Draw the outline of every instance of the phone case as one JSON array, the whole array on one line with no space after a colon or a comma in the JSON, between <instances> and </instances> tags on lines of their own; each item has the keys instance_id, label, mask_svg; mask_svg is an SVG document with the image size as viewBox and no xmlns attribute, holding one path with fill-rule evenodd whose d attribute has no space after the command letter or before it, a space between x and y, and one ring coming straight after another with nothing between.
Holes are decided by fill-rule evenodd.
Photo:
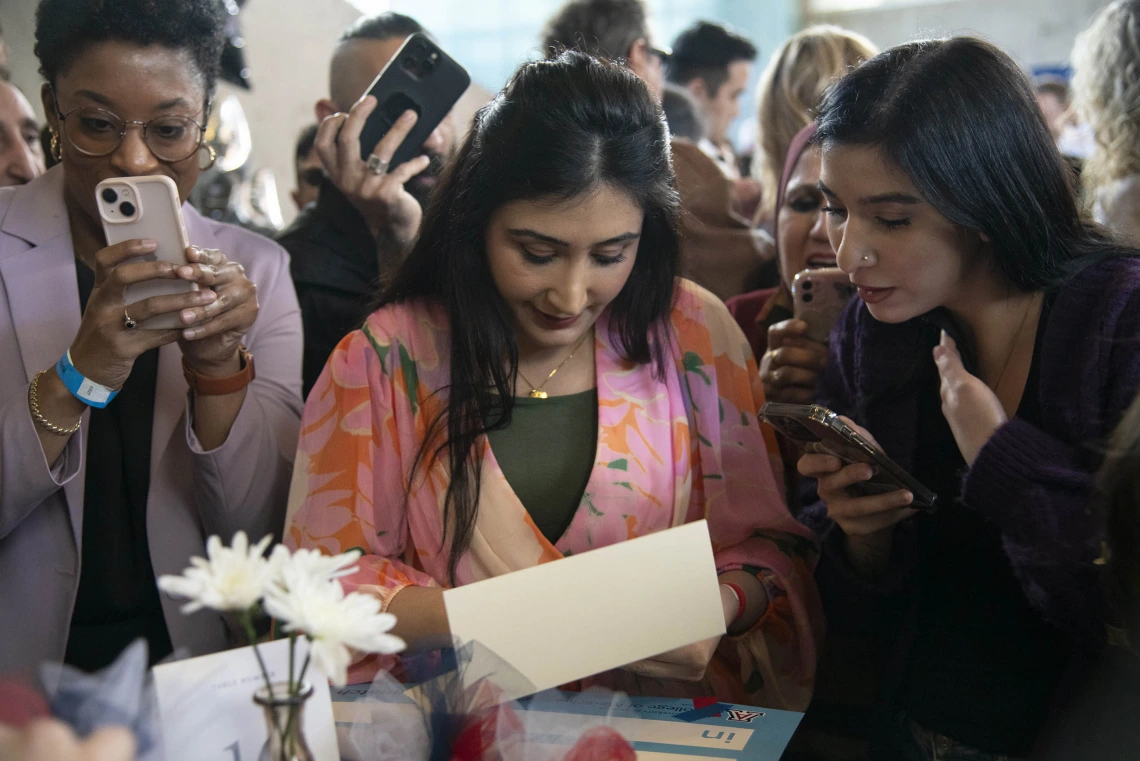
<instances>
[{"instance_id":1,"label":"phone case","mask_svg":"<svg viewBox=\"0 0 1140 761\"><path fill-rule=\"evenodd\" d=\"M185 249L190 245L183 220L177 187L170 178L163 176L144 176L107 179L96 186L96 200L108 245L134 239L151 239L158 243L157 251L132 261L148 261L163 260L179 265L187 264ZM156 296L186 293L198 289L196 284L178 280L152 280L128 286L125 296L128 312L131 304ZM183 327L178 312L157 316L139 324L142 329L169 329Z\"/></svg>"},{"instance_id":2,"label":"phone case","mask_svg":"<svg viewBox=\"0 0 1140 761\"><path fill-rule=\"evenodd\" d=\"M820 268L805 270L795 275L791 287L794 315L808 324L807 337L821 343L827 344L831 330L850 298L856 293L856 289L850 282L848 275L838 268Z\"/></svg>"},{"instance_id":3,"label":"phone case","mask_svg":"<svg viewBox=\"0 0 1140 761\"><path fill-rule=\"evenodd\" d=\"M367 93L376 97L378 104L363 127L360 138L362 159L366 160L399 117L408 109L418 113L418 121L393 156L389 166L394 168L419 155L423 144L468 88L471 79L466 70L423 34L416 33L409 37L373 82Z\"/></svg>"},{"instance_id":4,"label":"phone case","mask_svg":"<svg viewBox=\"0 0 1140 761\"><path fill-rule=\"evenodd\" d=\"M847 489L853 496L867 496L905 489L913 494L912 509L934 510L938 496L926 488L869 441L845 423L835 412L818 405L799 405L768 402L760 410L759 417L770 424L780 433L798 442L817 445L819 450L831 454L849 463L859 462L871 465L876 469L875 475L868 481L852 485Z\"/></svg>"}]
</instances>

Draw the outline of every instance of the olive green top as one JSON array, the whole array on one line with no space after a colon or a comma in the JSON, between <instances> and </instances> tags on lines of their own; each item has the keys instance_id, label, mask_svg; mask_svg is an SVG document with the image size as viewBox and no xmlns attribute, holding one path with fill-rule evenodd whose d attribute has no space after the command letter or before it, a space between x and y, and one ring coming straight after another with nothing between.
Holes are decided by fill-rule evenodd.
<instances>
[{"instance_id":1,"label":"olive green top","mask_svg":"<svg viewBox=\"0 0 1140 761\"><path fill-rule=\"evenodd\" d=\"M490 432L488 436L493 454L509 484L543 535L553 544L565 533L579 507L595 462L598 434L598 396L596 388L582 393L538 399L519 397L515 399L511 423L507 428Z\"/></svg>"}]
</instances>

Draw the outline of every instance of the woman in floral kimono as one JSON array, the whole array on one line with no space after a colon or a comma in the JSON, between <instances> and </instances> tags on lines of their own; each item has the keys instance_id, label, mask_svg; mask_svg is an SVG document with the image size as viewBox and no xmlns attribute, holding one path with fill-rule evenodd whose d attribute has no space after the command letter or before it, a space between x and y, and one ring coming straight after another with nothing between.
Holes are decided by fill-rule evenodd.
<instances>
[{"instance_id":1,"label":"woman in floral kimono","mask_svg":"<svg viewBox=\"0 0 1140 761\"><path fill-rule=\"evenodd\" d=\"M569 51L556 60L525 64L498 97L480 113L426 212L419 239L375 313L336 348L307 402L290 506L287 544L333 553L362 548L358 572L342 580L347 590L371 591L399 621L396 633L415 644L450 634L441 591L698 520L709 521L728 636L664 654L591 680L638 695L710 695L747 704L803 708L811 695L818 605L811 577L817 552L813 537L788 514L781 497L774 443L757 423L761 394L749 345L722 303L697 286L675 278L679 245L668 135L659 107L642 82L624 68ZM338 139L355 146L361 119L357 112L347 117ZM378 663L357 663L351 677L366 680ZM382 167L396 147L385 139L375 149ZM648 584L653 580L614 578L614 584Z\"/></svg>"}]
</instances>

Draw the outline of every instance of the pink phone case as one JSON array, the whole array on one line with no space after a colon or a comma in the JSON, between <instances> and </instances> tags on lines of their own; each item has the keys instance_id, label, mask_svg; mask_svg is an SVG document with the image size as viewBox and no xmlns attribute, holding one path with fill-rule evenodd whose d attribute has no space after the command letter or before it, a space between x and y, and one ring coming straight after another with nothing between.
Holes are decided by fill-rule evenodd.
<instances>
[{"instance_id":1,"label":"pink phone case","mask_svg":"<svg viewBox=\"0 0 1140 761\"><path fill-rule=\"evenodd\" d=\"M190 245L183 221L177 187L170 178L163 176L143 176L107 179L99 183L96 189L96 200L108 245L134 239L150 239L159 243L156 251L137 260L144 261L164 260L177 265L187 264L185 249ZM196 284L178 280L152 280L128 286L125 297L129 314L130 305L154 296L181 294L198 289ZM139 324L142 329L170 329L184 327L177 312L160 315Z\"/></svg>"},{"instance_id":2,"label":"pink phone case","mask_svg":"<svg viewBox=\"0 0 1140 761\"><path fill-rule=\"evenodd\" d=\"M821 343L827 343L832 328L848 301L856 292L846 273L837 268L807 269L795 275L791 288L795 316L808 324L807 337Z\"/></svg>"}]
</instances>

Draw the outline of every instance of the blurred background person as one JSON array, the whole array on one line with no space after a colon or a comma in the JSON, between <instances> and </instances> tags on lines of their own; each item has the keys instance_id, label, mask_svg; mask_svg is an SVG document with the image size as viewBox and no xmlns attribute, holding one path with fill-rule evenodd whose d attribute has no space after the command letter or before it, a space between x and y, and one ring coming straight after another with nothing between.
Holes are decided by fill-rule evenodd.
<instances>
[{"instance_id":1,"label":"blurred background person","mask_svg":"<svg viewBox=\"0 0 1140 761\"><path fill-rule=\"evenodd\" d=\"M1033 84L1038 104L1055 140L1060 140L1065 128L1072 120L1070 108L1070 94L1068 82L1061 77L1054 75L1042 75L1034 78Z\"/></svg>"},{"instance_id":2,"label":"blurred background person","mask_svg":"<svg viewBox=\"0 0 1140 761\"><path fill-rule=\"evenodd\" d=\"M696 100L687 88L673 84L665 84L661 104L672 138L682 138L696 145L700 143L706 134L703 116Z\"/></svg>"},{"instance_id":3,"label":"blurred background person","mask_svg":"<svg viewBox=\"0 0 1140 761\"><path fill-rule=\"evenodd\" d=\"M26 183L45 172L43 148L40 137L40 131L32 106L22 92L11 82L0 81L0 187Z\"/></svg>"},{"instance_id":4,"label":"blurred background person","mask_svg":"<svg viewBox=\"0 0 1140 761\"><path fill-rule=\"evenodd\" d=\"M761 274L774 255L770 235L752 230L749 221L736 211L732 183L723 169L694 142L683 140L673 142L672 151L676 183L685 213L681 218L683 227L681 273L711 291L722 300L754 289L762 282ZM659 100L663 98L665 87L661 65L669 54L651 46L650 25L643 0L570 0L546 25L542 46L548 57L566 49L575 49L610 60L621 61L646 83ZM672 109L688 128L694 125L684 115L686 102L670 95ZM707 114L697 101L702 136L706 134Z\"/></svg>"},{"instance_id":5,"label":"blurred background person","mask_svg":"<svg viewBox=\"0 0 1140 761\"><path fill-rule=\"evenodd\" d=\"M674 41L665 69L666 81L687 88L698 104L706 127L705 136L698 144L705 153L715 160L727 177L734 182L735 209L746 218L752 218L759 202L760 187L754 180L741 177L735 151L728 134L729 128L740 112L740 101L751 81L753 64L758 54L757 48L744 36L721 25L701 20L680 33Z\"/></svg>"},{"instance_id":6,"label":"blurred background person","mask_svg":"<svg viewBox=\"0 0 1140 761\"><path fill-rule=\"evenodd\" d=\"M9 81L10 77L10 71L8 61L8 48L3 37L3 28L0 26L0 81Z\"/></svg>"},{"instance_id":7,"label":"blurred background person","mask_svg":"<svg viewBox=\"0 0 1140 761\"><path fill-rule=\"evenodd\" d=\"M863 35L831 25L816 25L794 34L773 54L761 77L758 96L758 149L752 174L762 184L761 200L756 219L762 225L770 225L774 214L781 168L792 140L796 134L814 120L816 111L828 86L861 62L878 53L877 47ZM775 285L776 277L771 272L769 287Z\"/></svg>"},{"instance_id":8,"label":"blurred background person","mask_svg":"<svg viewBox=\"0 0 1140 761\"><path fill-rule=\"evenodd\" d=\"M1140 707L1140 399L1139 395L1126 413L1108 445L1106 458L1098 477L1099 507L1107 524L1104 550L1106 593L1116 609L1109 625L1110 647L1086 667L1077 671L1071 691L1072 698L1058 710L1056 723L1044 737L1034 761L1071 761L1075 759L1094 759L1098 761L1133 761L1140 757L1140 725L1136 720Z\"/></svg>"},{"instance_id":9,"label":"blurred background person","mask_svg":"<svg viewBox=\"0 0 1140 761\"><path fill-rule=\"evenodd\" d=\"M297 187L291 193L292 199L298 210L303 211L308 205L317 202L321 185L325 178L324 168L319 156L315 150L315 141L319 125L313 124L303 129L298 138L295 153L295 179Z\"/></svg>"},{"instance_id":10,"label":"blurred background person","mask_svg":"<svg viewBox=\"0 0 1140 761\"><path fill-rule=\"evenodd\" d=\"M363 18L343 33L331 59L329 71L329 97L320 100L314 109L326 132L323 153L320 131L314 141L326 175L319 189L317 203L307 206L278 240L291 253L291 269L304 323L303 389L307 395L339 340L360 326L370 312L378 283L396 271L418 231L423 208L456 144L455 124L449 116L433 131L421 149L421 155L404 165L416 164L419 171L404 183L397 166L380 175L366 167L358 145L341 144L336 135L350 112L370 112L375 99L358 103L378 74L411 34L425 31L414 18L392 12ZM393 129L407 133L413 125L398 123Z\"/></svg>"},{"instance_id":11,"label":"blurred background person","mask_svg":"<svg viewBox=\"0 0 1140 761\"><path fill-rule=\"evenodd\" d=\"M664 85L664 62L669 52L654 46L646 7L643 0L568 0L547 23L542 34L542 50L547 57L556 57L562 50L573 49L613 61L621 61L646 83L653 95L660 101Z\"/></svg>"},{"instance_id":12,"label":"blurred background person","mask_svg":"<svg viewBox=\"0 0 1140 761\"><path fill-rule=\"evenodd\" d=\"M1140 0L1117 0L1099 12L1089 27L1078 35L1072 54L1074 71L1073 86L1076 111L1091 127L1095 140L1095 150L1084 163L1082 178L1087 197L1094 205L1094 214L1098 222L1104 224L1122 241L1132 245L1140 245L1140 77L1136 74L1140 65Z\"/></svg>"}]
</instances>

